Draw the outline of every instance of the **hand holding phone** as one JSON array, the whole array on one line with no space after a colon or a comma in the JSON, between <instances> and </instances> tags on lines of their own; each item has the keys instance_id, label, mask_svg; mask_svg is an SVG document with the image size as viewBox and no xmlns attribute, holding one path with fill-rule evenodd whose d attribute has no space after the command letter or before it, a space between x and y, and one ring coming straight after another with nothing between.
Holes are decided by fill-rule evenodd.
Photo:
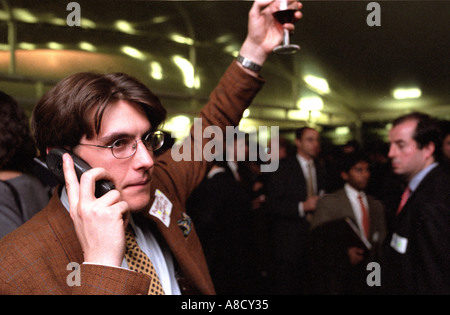
<instances>
[{"instance_id":1,"label":"hand holding phone","mask_svg":"<svg viewBox=\"0 0 450 315\"><path fill-rule=\"evenodd\" d=\"M46 162L49 169L57 179L59 183L64 185L65 181L63 169L63 163L62 158L65 153L69 154L72 158L76 174L79 182L83 173L87 171L92 168L83 160L71 152L61 148L57 148L49 151L49 152L46 158ZM102 196L112 189L115 189L114 185L109 181L104 180L100 180L96 182L95 196L98 198Z\"/></svg>"},{"instance_id":2,"label":"hand holding phone","mask_svg":"<svg viewBox=\"0 0 450 315\"><path fill-rule=\"evenodd\" d=\"M100 198L96 197L93 190L96 182L100 179L108 176L108 172L102 168L94 168L82 173L83 175L81 182L78 178L78 173L83 170L83 165L76 164L72 157L73 155L64 153L62 156L62 170L65 178L67 194L70 207L70 216L73 222L77 236L84 254L84 262L120 267L123 259L125 248L125 228L128 223L129 213L129 208L128 203L122 200L119 190L111 190Z\"/></svg>"}]
</instances>

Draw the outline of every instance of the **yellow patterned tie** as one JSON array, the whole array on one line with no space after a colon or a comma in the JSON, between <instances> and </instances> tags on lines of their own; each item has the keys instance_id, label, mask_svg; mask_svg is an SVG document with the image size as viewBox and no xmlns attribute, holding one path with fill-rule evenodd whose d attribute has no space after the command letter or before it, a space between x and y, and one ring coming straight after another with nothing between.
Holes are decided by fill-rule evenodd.
<instances>
[{"instance_id":1,"label":"yellow patterned tie","mask_svg":"<svg viewBox=\"0 0 450 315\"><path fill-rule=\"evenodd\" d=\"M128 225L125 232L126 240L126 248L125 257L128 265L131 270L145 274L149 275L151 278L150 285L148 293L150 295L163 295L165 294L155 269L152 263L148 257L141 249L138 245L135 236L133 229Z\"/></svg>"}]
</instances>

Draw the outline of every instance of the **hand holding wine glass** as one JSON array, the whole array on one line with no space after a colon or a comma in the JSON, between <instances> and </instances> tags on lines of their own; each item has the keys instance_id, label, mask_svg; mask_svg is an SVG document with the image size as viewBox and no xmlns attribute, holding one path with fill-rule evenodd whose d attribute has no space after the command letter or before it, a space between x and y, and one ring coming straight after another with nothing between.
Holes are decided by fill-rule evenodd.
<instances>
[{"instance_id":1,"label":"hand holding wine glass","mask_svg":"<svg viewBox=\"0 0 450 315\"><path fill-rule=\"evenodd\" d=\"M285 25L287 23L291 23L293 24L296 20L296 13L299 10L294 6L292 1L284 0L280 0L279 8L279 11L274 12L273 15L275 18L281 25ZM283 32L284 32L283 37L283 43L280 45L274 48L274 52L280 54L293 54L300 50L300 46L295 44L290 44L290 34L288 29L284 27Z\"/></svg>"},{"instance_id":2,"label":"hand holding wine glass","mask_svg":"<svg viewBox=\"0 0 450 315\"><path fill-rule=\"evenodd\" d=\"M248 33L246 39L241 47L240 54L245 57L260 65L262 65L268 56L272 53L274 49L283 39L284 30L291 31L294 29L294 24L290 23L280 24L275 18L273 14L278 10L279 12L280 0L256 0L253 5L249 13ZM302 8L302 4L297 1L289 0L289 8L295 10L292 23L298 21L302 16L300 9Z\"/></svg>"}]
</instances>

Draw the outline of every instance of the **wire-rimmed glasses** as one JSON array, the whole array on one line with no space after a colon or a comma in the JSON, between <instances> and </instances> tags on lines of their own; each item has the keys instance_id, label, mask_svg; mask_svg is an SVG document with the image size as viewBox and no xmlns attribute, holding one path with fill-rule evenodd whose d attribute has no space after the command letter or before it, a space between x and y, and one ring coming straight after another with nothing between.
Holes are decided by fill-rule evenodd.
<instances>
[{"instance_id":1,"label":"wire-rimmed glasses","mask_svg":"<svg viewBox=\"0 0 450 315\"><path fill-rule=\"evenodd\" d=\"M91 144L79 143L79 145L83 145L96 147L103 148L110 148L113 156L118 159L125 159L130 157L134 155L137 149L138 141L142 141L147 150L154 152L162 147L164 143L164 133L161 131L147 132L141 139L136 139L129 137L122 138L115 140L112 144L107 146Z\"/></svg>"}]
</instances>

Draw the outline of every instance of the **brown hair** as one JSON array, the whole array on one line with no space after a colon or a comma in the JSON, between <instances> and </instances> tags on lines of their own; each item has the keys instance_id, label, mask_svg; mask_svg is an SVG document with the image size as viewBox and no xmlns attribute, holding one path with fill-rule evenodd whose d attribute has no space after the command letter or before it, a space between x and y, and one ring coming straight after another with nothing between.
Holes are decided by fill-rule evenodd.
<instances>
[{"instance_id":1,"label":"brown hair","mask_svg":"<svg viewBox=\"0 0 450 315\"><path fill-rule=\"evenodd\" d=\"M88 139L92 139L100 130L103 114L105 110L109 105L121 100L139 104L145 111L153 130L157 129L166 117L166 111L158 98L143 84L136 79L123 73L99 74L88 72L84 72L71 75L62 80L39 100L34 109L32 117L32 128L36 141L37 146L42 156L46 156L46 148L51 145L60 147L67 146L72 148L78 144L81 137L85 135Z\"/></svg>"}]
</instances>

